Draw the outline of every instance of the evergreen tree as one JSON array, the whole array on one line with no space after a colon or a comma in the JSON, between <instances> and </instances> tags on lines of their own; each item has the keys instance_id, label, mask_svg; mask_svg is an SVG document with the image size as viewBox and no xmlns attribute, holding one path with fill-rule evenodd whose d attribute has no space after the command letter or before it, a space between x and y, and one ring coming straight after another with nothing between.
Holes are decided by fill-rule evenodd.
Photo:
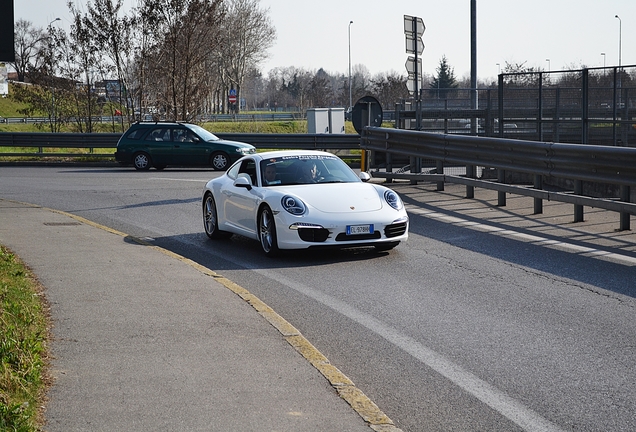
<instances>
[{"instance_id":1,"label":"evergreen tree","mask_svg":"<svg viewBox=\"0 0 636 432\"><path fill-rule=\"evenodd\" d=\"M449 90L459 87L454 74L454 68L450 67L446 56L443 56L436 70L437 74L430 83L430 93L432 97L443 99L447 98Z\"/></svg>"}]
</instances>

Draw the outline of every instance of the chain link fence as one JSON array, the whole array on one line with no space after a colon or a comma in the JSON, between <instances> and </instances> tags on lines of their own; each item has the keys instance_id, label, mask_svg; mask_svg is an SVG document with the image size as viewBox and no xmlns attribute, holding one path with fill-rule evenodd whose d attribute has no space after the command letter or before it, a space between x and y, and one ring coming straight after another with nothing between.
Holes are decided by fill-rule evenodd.
<instances>
[{"instance_id":1,"label":"chain link fence","mask_svg":"<svg viewBox=\"0 0 636 432\"><path fill-rule=\"evenodd\" d=\"M416 129L446 133L454 133L550 142L636 147L636 66L625 66L562 71L547 71L499 75L497 87L482 89L422 89L421 110L415 110L415 101L404 101L396 107L396 127L403 129Z\"/></svg>"}]
</instances>

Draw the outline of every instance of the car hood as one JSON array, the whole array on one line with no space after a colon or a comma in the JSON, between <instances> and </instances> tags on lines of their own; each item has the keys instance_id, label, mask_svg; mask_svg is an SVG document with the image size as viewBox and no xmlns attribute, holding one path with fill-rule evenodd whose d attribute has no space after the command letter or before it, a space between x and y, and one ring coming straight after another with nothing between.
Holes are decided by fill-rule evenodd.
<instances>
[{"instance_id":1,"label":"car hood","mask_svg":"<svg viewBox=\"0 0 636 432\"><path fill-rule=\"evenodd\" d=\"M383 203L376 189L372 185L363 183L337 183L335 184L317 184L293 187L289 191L303 200L309 206L326 213L366 212L373 211L377 211L382 208Z\"/></svg>"}]
</instances>

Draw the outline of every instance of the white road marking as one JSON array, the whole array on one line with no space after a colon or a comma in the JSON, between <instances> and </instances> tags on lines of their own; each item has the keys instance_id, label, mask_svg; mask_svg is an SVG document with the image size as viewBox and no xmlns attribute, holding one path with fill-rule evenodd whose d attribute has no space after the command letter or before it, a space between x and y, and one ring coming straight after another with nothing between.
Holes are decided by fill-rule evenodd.
<instances>
[{"instance_id":1,"label":"white road marking","mask_svg":"<svg viewBox=\"0 0 636 432\"><path fill-rule=\"evenodd\" d=\"M190 182L194 182L207 183L210 179L205 180L199 179L179 179L175 178L155 177L150 177L152 178L148 178L148 180L168 180L173 181Z\"/></svg>"},{"instance_id":2,"label":"white road marking","mask_svg":"<svg viewBox=\"0 0 636 432\"><path fill-rule=\"evenodd\" d=\"M442 355L377 319L329 295L292 280L288 279L275 272L249 265L250 270L259 273L311 298L358 323L411 355L418 360L458 386L527 431L557 432L563 430L557 425L544 418L535 412L475 375L456 364Z\"/></svg>"}]
</instances>

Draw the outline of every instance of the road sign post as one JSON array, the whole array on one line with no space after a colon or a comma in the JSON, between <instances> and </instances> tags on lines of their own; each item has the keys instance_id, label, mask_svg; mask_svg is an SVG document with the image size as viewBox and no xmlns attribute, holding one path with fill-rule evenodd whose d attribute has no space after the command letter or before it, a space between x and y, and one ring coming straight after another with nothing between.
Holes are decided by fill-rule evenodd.
<instances>
[{"instance_id":1,"label":"road sign post","mask_svg":"<svg viewBox=\"0 0 636 432\"><path fill-rule=\"evenodd\" d=\"M237 101L237 93L236 89L231 89L229 90L228 95L228 103L233 110L236 113L236 109L235 105Z\"/></svg>"},{"instance_id":2,"label":"road sign post","mask_svg":"<svg viewBox=\"0 0 636 432\"><path fill-rule=\"evenodd\" d=\"M424 49L424 45L422 40L422 36L425 30L425 26L422 18L406 15L404 15L404 29L406 40L406 54L415 54L408 57L405 65L408 75L407 87L409 92L415 99L416 119L416 129L421 130L421 101L420 86L421 80L422 62L420 57Z\"/></svg>"}]
</instances>

